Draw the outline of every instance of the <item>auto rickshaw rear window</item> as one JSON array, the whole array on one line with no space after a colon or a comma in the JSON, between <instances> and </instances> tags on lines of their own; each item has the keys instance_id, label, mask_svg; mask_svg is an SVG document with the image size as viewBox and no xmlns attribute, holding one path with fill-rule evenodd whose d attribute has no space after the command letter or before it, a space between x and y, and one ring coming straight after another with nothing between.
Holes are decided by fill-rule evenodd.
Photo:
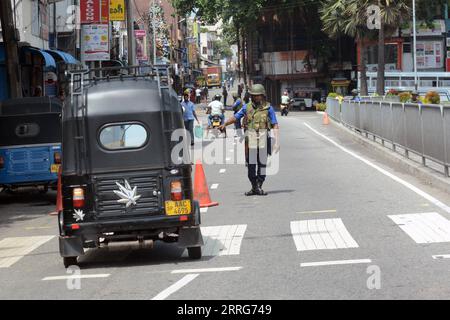
<instances>
[{"instance_id":1,"label":"auto rickshaw rear window","mask_svg":"<svg viewBox=\"0 0 450 320\"><path fill-rule=\"evenodd\" d=\"M99 140L102 147L108 150L114 150L135 149L143 147L148 141L149 135L146 129L143 125L135 123L122 123L120 124L116 124L104 126L100 131Z\"/></svg>"}]
</instances>

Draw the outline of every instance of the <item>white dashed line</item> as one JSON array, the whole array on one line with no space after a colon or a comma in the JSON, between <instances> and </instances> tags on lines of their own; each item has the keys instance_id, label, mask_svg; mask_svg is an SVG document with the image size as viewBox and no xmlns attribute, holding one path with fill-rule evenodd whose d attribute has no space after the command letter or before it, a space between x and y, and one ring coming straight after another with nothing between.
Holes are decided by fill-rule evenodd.
<instances>
[{"instance_id":1,"label":"white dashed line","mask_svg":"<svg viewBox=\"0 0 450 320\"><path fill-rule=\"evenodd\" d=\"M165 299L186 285L200 275L198 274L188 274L178 281L166 289L161 292L153 298L151 299L154 300L163 300Z\"/></svg>"},{"instance_id":2,"label":"white dashed line","mask_svg":"<svg viewBox=\"0 0 450 320\"><path fill-rule=\"evenodd\" d=\"M226 172L226 169L220 169L219 173L223 174L224 173Z\"/></svg>"},{"instance_id":3,"label":"white dashed line","mask_svg":"<svg viewBox=\"0 0 450 320\"><path fill-rule=\"evenodd\" d=\"M217 189L219 185L220 184L212 184L211 187L211 189Z\"/></svg>"},{"instance_id":4,"label":"white dashed line","mask_svg":"<svg viewBox=\"0 0 450 320\"><path fill-rule=\"evenodd\" d=\"M213 268L193 269L184 269L174 270L171 272L172 274L187 273L197 273L216 272L222 272L233 271L237 271L242 269L242 267L224 267L222 268Z\"/></svg>"},{"instance_id":5,"label":"white dashed line","mask_svg":"<svg viewBox=\"0 0 450 320\"><path fill-rule=\"evenodd\" d=\"M444 254L442 255L433 255L432 258L436 260L446 259L450 259L450 254Z\"/></svg>"},{"instance_id":6,"label":"white dashed line","mask_svg":"<svg viewBox=\"0 0 450 320\"><path fill-rule=\"evenodd\" d=\"M110 276L110 274L94 274L90 275L74 275L60 276L46 277L41 280L44 281L50 281L61 280L76 279L80 279L99 278L106 278Z\"/></svg>"},{"instance_id":7,"label":"white dashed line","mask_svg":"<svg viewBox=\"0 0 450 320\"><path fill-rule=\"evenodd\" d=\"M203 213L207 213L208 209L208 207L204 207L206 208L200 208L200 212Z\"/></svg>"},{"instance_id":8,"label":"white dashed line","mask_svg":"<svg viewBox=\"0 0 450 320\"><path fill-rule=\"evenodd\" d=\"M300 266L302 267L323 266L336 265L355 264L365 264L373 262L369 259L357 259L355 260L346 260L326 261L317 262L301 263Z\"/></svg>"}]
</instances>

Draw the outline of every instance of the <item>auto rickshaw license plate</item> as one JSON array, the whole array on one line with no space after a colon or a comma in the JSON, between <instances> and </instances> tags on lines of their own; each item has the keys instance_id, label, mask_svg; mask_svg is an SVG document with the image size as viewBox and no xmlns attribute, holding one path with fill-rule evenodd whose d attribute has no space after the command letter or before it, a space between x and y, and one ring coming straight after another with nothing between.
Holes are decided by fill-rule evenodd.
<instances>
[{"instance_id":1,"label":"auto rickshaw license plate","mask_svg":"<svg viewBox=\"0 0 450 320\"><path fill-rule=\"evenodd\" d=\"M51 167L51 173L58 173L60 166L59 164L52 164Z\"/></svg>"},{"instance_id":2,"label":"auto rickshaw license plate","mask_svg":"<svg viewBox=\"0 0 450 320\"><path fill-rule=\"evenodd\" d=\"M172 216L190 214L191 212L191 201L189 200L182 200L180 201L166 201L165 203L166 215Z\"/></svg>"},{"instance_id":3,"label":"auto rickshaw license plate","mask_svg":"<svg viewBox=\"0 0 450 320\"><path fill-rule=\"evenodd\" d=\"M220 124L220 122L218 121L214 121L213 124L215 126L219 126Z\"/></svg>"}]
</instances>

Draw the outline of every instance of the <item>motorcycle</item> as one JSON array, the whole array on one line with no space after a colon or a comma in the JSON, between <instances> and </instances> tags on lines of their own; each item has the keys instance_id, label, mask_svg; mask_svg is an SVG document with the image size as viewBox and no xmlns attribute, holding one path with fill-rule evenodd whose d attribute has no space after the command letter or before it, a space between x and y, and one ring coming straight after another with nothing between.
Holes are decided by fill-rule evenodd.
<instances>
[{"instance_id":1,"label":"motorcycle","mask_svg":"<svg viewBox=\"0 0 450 320\"><path fill-rule=\"evenodd\" d=\"M213 115L211 121L211 128L209 129L212 129L216 137L218 136L219 131L225 134L225 138L227 137L226 128L222 130L220 130L221 122L221 117L218 115Z\"/></svg>"},{"instance_id":2,"label":"motorcycle","mask_svg":"<svg viewBox=\"0 0 450 320\"><path fill-rule=\"evenodd\" d=\"M287 116L289 112L289 105L282 104L280 110L281 108L281 116Z\"/></svg>"}]
</instances>

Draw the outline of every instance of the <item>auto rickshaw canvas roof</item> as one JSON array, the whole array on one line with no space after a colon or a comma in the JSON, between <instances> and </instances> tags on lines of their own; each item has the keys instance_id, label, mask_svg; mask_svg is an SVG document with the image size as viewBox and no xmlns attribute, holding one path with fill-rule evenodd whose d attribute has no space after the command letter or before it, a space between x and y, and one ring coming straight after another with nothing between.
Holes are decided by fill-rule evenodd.
<instances>
[{"instance_id":1,"label":"auto rickshaw canvas roof","mask_svg":"<svg viewBox=\"0 0 450 320\"><path fill-rule=\"evenodd\" d=\"M26 97L24 98L17 98L5 100L0 103L0 116L13 115L38 114L43 113L60 113L62 110L62 104L58 98L52 97Z\"/></svg>"},{"instance_id":2,"label":"auto rickshaw canvas roof","mask_svg":"<svg viewBox=\"0 0 450 320\"><path fill-rule=\"evenodd\" d=\"M87 89L87 117L96 117L116 115L119 118L130 119L130 115L137 115L152 112L161 112L161 99L159 93L158 86L156 81L142 78L133 79L129 78L127 79L112 79L108 81L103 81L91 84Z\"/></svg>"}]
</instances>

